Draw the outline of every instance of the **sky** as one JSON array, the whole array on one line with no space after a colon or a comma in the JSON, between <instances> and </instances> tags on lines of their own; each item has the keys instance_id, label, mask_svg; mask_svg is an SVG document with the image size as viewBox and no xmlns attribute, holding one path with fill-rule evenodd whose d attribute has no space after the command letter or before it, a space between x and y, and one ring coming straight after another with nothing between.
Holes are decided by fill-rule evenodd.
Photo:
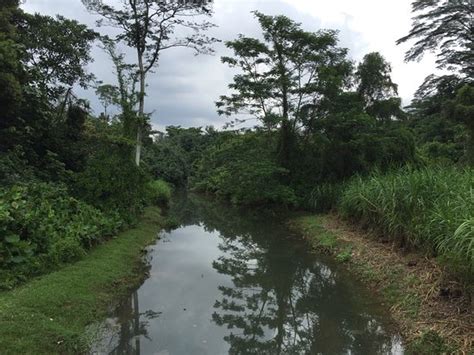
<instances>
[{"instance_id":1,"label":"sky","mask_svg":"<svg viewBox=\"0 0 474 355\"><path fill-rule=\"evenodd\" d=\"M259 37L259 26L250 11L257 10L269 15L285 15L300 23L305 30L314 31L325 28L335 29L339 31L340 46L348 48L350 58L357 62L367 53L378 51L392 64L392 80L399 85L399 94L404 105L409 105L414 93L425 77L435 71L434 56L428 55L419 62L404 63L404 54L410 44L396 45L395 41L408 33L411 23L411 0L220 0L214 0L213 5L214 12L211 21L217 25L209 34L224 41L215 45L215 56L203 55L197 56L189 49L173 49L163 52L158 68L149 75L146 102L146 111L151 113L151 121L154 128L160 130L169 125L179 125L183 127L204 127L210 125L221 128L228 120L217 115L214 103L220 96L229 92L227 87L235 73L220 61L221 56L231 54L223 42L236 38L239 33L248 36ZM37 12L47 15L59 14L96 28L95 22L98 18L87 12L80 0L24 0L22 7L27 12ZM98 79L105 83L117 84L111 61L101 49L94 47L93 52L94 62L89 65L89 71L95 74ZM98 115L103 110L92 89L84 90L77 88L76 93L90 101L93 112ZM99 32L106 33L107 29L100 27ZM111 4L119 0L110 0Z\"/></svg>"}]
</instances>

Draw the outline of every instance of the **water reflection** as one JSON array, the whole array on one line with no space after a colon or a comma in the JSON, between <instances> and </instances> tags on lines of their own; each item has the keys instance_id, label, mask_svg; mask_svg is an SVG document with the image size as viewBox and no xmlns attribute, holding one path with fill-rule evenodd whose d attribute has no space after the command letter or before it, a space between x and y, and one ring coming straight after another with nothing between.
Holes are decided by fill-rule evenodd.
<instances>
[{"instance_id":1,"label":"water reflection","mask_svg":"<svg viewBox=\"0 0 474 355\"><path fill-rule=\"evenodd\" d=\"M193 196L179 199L173 206L171 213L180 224L179 228L164 235L150 254L150 277L103 325L103 333L93 350L97 353L126 354L296 354L396 354L403 353L399 338L388 323L386 314L368 293L329 260L308 255L304 243L295 241L276 216L262 211L243 211Z\"/></svg>"}]
</instances>

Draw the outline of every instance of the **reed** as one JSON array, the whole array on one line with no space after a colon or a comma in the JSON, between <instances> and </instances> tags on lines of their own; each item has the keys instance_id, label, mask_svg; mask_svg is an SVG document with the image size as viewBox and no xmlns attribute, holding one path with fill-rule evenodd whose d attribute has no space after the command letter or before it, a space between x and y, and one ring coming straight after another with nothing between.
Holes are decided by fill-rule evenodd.
<instances>
[{"instance_id":1,"label":"reed","mask_svg":"<svg viewBox=\"0 0 474 355\"><path fill-rule=\"evenodd\" d=\"M418 248L447 260L450 265L463 270L472 276L474 269L474 168L458 169L452 167L415 169L408 167L387 174L375 173L368 177L357 177L348 183L342 193L338 208L342 216L358 221L367 227L376 229L384 235L403 245Z\"/></svg>"}]
</instances>

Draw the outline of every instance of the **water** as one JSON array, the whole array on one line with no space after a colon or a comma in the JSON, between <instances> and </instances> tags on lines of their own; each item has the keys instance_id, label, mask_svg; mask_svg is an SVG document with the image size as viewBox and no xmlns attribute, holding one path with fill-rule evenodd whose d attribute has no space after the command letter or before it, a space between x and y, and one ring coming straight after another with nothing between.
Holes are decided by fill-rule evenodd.
<instances>
[{"instance_id":1,"label":"water","mask_svg":"<svg viewBox=\"0 0 474 355\"><path fill-rule=\"evenodd\" d=\"M342 268L326 257L310 255L306 244L287 229L278 217L261 212L243 211L195 196L180 199L174 204L171 212L180 224L178 228L161 234L160 238L148 253L149 277L100 327L99 338L93 347L93 352L103 354L215 355L222 354L402 354L403 350L399 335L394 329L386 312L370 293L359 284Z\"/></svg>"}]
</instances>

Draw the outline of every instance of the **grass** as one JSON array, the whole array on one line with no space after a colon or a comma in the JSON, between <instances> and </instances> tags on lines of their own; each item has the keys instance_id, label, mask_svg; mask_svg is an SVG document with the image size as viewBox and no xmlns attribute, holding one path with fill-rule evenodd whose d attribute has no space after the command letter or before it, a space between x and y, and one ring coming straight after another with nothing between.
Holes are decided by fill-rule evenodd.
<instances>
[{"instance_id":1,"label":"grass","mask_svg":"<svg viewBox=\"0 0 474 355\"><path fill-rule=\"evenodd\" d=\"M128 290L140 283L143 273L138 269L143 266L141 259L143 248L154 240L163 221L158 208L148 208L142 220L135 228L122 233L115 238L96 248L82 260L58 271L33 280L27 284L11 291L0 293L0 354L46 354L87 353L89 340L84 335L86 326L105 317L111 304L117 301L126 294Z\"/></svg>"},{"instance_id":2,"label":"grass","mask_svg":"<svg viewBox=\"0 0 474 355\"><path fill-rule=\"evenodd\" d=\"M367 178L358 178L346 185L341 197L338 210L341 215L362 225L376 230L385 237L389 237L398 244L421 250L431 256L437 256L442 260L454 271L465 278L466 284L474 283L474 169L438 168L431 168L415 170L407 168L388 174L376 173Z\"/></svg>"},{"instance_id":3,"label":"grass","mask_svg":"<svg viewBox=\"0 0 474 355\"><path fill-rule=\"evenodd\" d=\"M172 190L171 186L167 182L163 180L159 179L160 180L155 180L149 183L148 187L149 191L149 197L152 203L157 205L164 206L168 205L171 198Z\"/></svg>"}]
</instances>

